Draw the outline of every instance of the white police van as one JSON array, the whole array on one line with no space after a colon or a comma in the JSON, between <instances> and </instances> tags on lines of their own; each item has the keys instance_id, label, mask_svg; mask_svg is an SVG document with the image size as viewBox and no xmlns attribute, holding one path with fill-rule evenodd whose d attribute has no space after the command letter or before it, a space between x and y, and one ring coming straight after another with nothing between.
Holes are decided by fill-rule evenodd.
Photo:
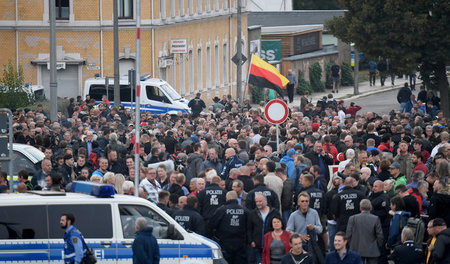
<instances>
[{"instance_id":1,"label":"white police van","mask_svg":"<svg viewBox=\"0 0 450 264\"><path fill-rule=\"evenodd\" d=\"M158 114L176 111L180 111L183 113L189 113L188 100L180 96L174 88L169 85L166 81L159 79L151 78L147 75L141 78L141 83L140 103L141 111L150 112L154 114ZM114 95L114 78L109 78L108 92L106 91L105 78L91 78L86 80L83 92L83 99L89 94L91 99L95 99L97 103L101 103L103 95L107 95L109 100L113 105ZM129 108L132 106L135 107L135 90L131 95L131 89L127 78L120 78L120 92L121 104Z\"/></svg>"},{"instance_id":2,"label":"white police van","mask_svg":"<svg viewBox=\"0 0 450 264\"><path fill-rule=\"evenodd\" d=\"M188 264L209 263L226 263L222 256L221 250L217 243L197 234L187 232L160 208L144 199L132 196L122 195L114 195L114 190L112 185L99 184L87 182L73 182L72 190L85 193L66 193L38 191L20 194L0 194L0 263L63 263L63 237L64 231L59 224L61 213L72 213L75 217L74 226L81 231L89 248L92 248L99 263L132 263L132 245L135 234L135 220L139 217L145 217L153 230L153 234L157 239L160 250L161 264L178 263Z\"/></svg>"}]
</instances>

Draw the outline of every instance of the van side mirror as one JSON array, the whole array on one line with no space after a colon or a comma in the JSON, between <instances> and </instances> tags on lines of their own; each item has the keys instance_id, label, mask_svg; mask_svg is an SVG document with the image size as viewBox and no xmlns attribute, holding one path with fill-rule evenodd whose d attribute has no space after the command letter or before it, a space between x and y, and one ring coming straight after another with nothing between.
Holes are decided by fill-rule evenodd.
<instances>
[{"instance_id":1,"label":"van side mirror","mask_svg":"<svg viewBox=\"0 0 450 264\"><path fill-rule=\"evenodd\" d=\"M182 235L176 230L173 224L169 224L167 234L168 234L168 238L170 239L177 240L182 240L184 239Z\"/></svg>"}]
</instances>

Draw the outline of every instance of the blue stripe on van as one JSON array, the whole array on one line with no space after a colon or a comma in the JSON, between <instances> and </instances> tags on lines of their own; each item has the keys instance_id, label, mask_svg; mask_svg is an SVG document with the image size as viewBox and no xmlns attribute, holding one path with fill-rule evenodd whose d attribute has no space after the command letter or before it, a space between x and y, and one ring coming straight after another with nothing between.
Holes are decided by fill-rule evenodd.
<instances>
[{"instance_id":1,"label":"blue stripe on van","mask_svg":"<svg viewBox=\"0 0 450 264\"><path fill-rule=\"evenodd\" d=\"M4 244L0 243L0 263L4 261L30 261L47 260L50 256L50 260L62 260L62 255L64 243L52 243L48 244L44 243L20 243L14 244L10 243ZM212 251L210 247L204 244L175 244L161 243L159 245L161 258L212 258ZM98 243L88 243L88 247L94 249L94 254L95 254L102 259L116 259L116 247L117 249L118 259L132 259L132 249L130 245L128 248L119 243L113 243L109 248L105 248ZM48 252L41 252L14 252L20 250L44 250ZM102 256L98 256L99 253Z\"/></svg>"},{"instance_id":2,"label":"blue stripe on van","mask_svg":"<svg viewBox=\"0 0 450 264\"><path fill-rule=\"evenodd\" d=\"M180 108L166 107L162 107L153 105L145 104L141 104L140 106L141 112L149 112L153 114L160 114L165 113L171 111L180 111L184 114L186 114L187 113L185 109ZM124 107L129 108L131 107L131 103L126 103L124 102L120 104L124 106ZM96 101L96 103L97 105L102 103L102 101ZM113 106L114 104L114 102L110 102L110 105ZM136 103L133 103L133 107L135 108L136 107Z\"/></svg>"}]
</instances>

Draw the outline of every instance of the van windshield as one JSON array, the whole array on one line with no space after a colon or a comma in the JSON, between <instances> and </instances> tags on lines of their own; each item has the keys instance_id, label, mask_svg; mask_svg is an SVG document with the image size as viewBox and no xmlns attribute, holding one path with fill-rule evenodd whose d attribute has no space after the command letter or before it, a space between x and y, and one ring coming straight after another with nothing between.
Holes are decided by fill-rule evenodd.
<instances>
[{"instance_id":1,"label":"van windshield","mask_svg":"<svg viewBox=\"0 0 450 264\"><path fill-rule=\"evenodd\" d=\"M181 96L176 92L174 88L167 84L162 84L161 87L167 92L168 96L172 98L172 100L180 100L181 98Z\"/></svg>"}]
</instances>

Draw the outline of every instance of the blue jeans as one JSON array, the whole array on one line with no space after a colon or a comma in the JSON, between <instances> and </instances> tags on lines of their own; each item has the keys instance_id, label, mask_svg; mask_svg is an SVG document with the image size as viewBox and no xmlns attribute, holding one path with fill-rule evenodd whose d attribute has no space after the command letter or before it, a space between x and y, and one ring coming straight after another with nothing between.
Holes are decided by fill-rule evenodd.
<instances>
[{"instance_id":1,"label":"blue jeans","mask_svg":"<svg viewBox=\"0 0 450 264\"><path fill-rule=\"evenodd\" d=\"M407 102L403 102L401 103L400 104L400 112L402 113L406 112L406 108Z\"/></svg>"},{"instance_id":2,"label":"blue jeans","mask_svg":"<svg viewBox=\"0 0 450 264\"><path fill-rule=\"evenodd\" d=\"M337 234L338 229L337 224L332 224L328 223L327 225L329 240L329 251L331 251L335 249L334 246L334 239L336 232Z\"/></svg>"},{"instance_id":3,"label":"blue jeans","mask_svg":"<svg viewBox=\"0 0 450 264\"><path fill-rule=\"evenodd\" d=\"M415 90L416 80L416 74L410 74L409 77L409 82L411 89L411 90Z\"/></svg>"},{"instance_id":4,"label":"blue jeans","mask_svg":"<svg viewBox=\"0 0 450 264\"><path fill-rule=\"evenodd\" d=\"M285 226L286 226L290 216L292 212L292 210L288 209L290 210L284 210L282 213L282 219Z\"/></svg>"}]
</instances>

